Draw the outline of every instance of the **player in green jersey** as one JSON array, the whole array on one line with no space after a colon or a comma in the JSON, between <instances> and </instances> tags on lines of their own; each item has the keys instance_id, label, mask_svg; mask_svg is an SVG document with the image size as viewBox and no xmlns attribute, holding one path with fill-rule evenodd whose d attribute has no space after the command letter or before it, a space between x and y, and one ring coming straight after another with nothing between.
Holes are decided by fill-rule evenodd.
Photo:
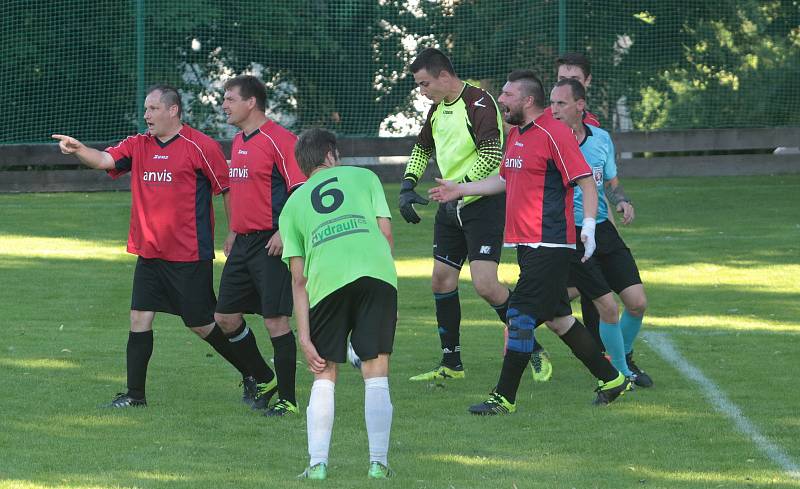
<instances>
[{"instance_id":1,"label":"player in green jersey","mask_svg":"<svg viewBox=\"0 0 800 489\"><path fill-rule=\"evenodd\" d=\"M393 410L390 398L388 380L389 359L393 346L397 313L397 276L392 254L391 216L380 181L374 173L364 168L338 166L338 151L334 134L321 129L311 129L300 136L295 148L296 160L309 180L290 196L281 214L279 223L284 245L282 256L291 271L295 315L300 344L314 378L307 413L308 448L311 462L300 478L325 479L327 475L328 457L334 417L334 390L337 377L337 363L345 362L349 335L354 350L362 361L361 371L365 382L365 414L370 456L369 478L384 478L393 474L386 463Z\"/></svg>"},{"instance_id":2,"label":"player in green jersey","mask_svg":"<svg viewBox=\"0 0 800 489\"><path fill-rule=\"evenodd\" d=\"M424 173L430 159L434 154L442 178L459 182L478 181L497 174L502 156L503 134L500 112L494 99L488 92L464 82L458 78L451 62L440 50L429 48L419 53L410 68L422 94L434 102L414 147L402 182L399 200L400 212L407 222L416 224L421 221L412 204L428 204L426 200L413 190ZM463 263L469 259L472 281L477 293L493 307L505 325L510 291L498 281L497 272L501 254L505 213L505 194L489 196L470 196L458 201L440 205L435 218L434 229L432 288L435 300L438 329L443 354L439 365L432 370L412 377L411 381L434 381L465 377L460 354L460 333L461 311L458 290L458 280ZM533 353L545 363L540 367L545 381L553 372L547 356L537 343Z\"/></svg>"}]
</instances>

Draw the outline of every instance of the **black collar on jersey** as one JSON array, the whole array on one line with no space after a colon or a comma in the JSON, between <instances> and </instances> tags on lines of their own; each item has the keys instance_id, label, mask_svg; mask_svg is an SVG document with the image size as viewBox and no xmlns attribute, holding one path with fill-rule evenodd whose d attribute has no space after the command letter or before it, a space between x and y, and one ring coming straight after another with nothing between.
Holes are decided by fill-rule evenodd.
<instances>
[{"instance_id":1,"label":"black collar on jersey","mask_svg":"<svg viewBox=\"0 0 800 489\"><path fill-rule=\"evenodd\" d=\"M583 145L593 134L588 124L582 122L583 128L584 126L585 134L584 138L579 144L579 146L583 146Z\"/></svg>"},{"instance_id":2,"label":"black collar on jersey","mask_svg":"<svg viewBox=\"0 0 800 489\"><path fill-rule=\"evenodd\" d=\"M519 128L519 134L521 135L535 125L535 120L524 126L518 126Z\"/></svg>"},{"instance_id":3,"label":"black collar on jersey","mask_svg":"<svg viewBox=\"0 0 800 489\"><path fill-rule=\"evenodd\" d=\"M154 137L155 140L158 145L162 148L164 148L180 137L180 132L173 137L165 142L162 142L158 137Z\"/></svg>"},{"instance_id":4,"label":"black collar on jersey","mask_svg":"<svg viewBox=\"0 0 800 489\"><path fill-rule=\"evenodd\" d=\"M245 143L247 141L256 135L260 132L260 127L259 127L249 135L244 133L244 131L242 131L242 138Z\"/></svg>"}]
</instances>

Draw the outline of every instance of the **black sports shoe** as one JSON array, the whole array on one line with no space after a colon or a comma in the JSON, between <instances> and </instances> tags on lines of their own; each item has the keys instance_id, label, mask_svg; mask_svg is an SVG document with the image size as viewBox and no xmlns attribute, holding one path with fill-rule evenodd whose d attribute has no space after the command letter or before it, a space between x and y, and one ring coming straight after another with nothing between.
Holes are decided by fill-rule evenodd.
<instances>
[{"instance_id":1,"label":"black sports shoe","mask_svg":"<svg viewBox=\"0 0 800 489\"><path fill-rule=\"evenodd\" d=\"M270 382L266 383L257 384L257 393L250 407L255 410L262 410L267 409L270 401L273 396L277 391L277 376L274 376Z\"/></svg>"},{"instance_id":2,"label":"black sports shoe","mask_svg":"<svg viewBox=\"0 0 800 489\"><path fill-rule=\"evenodd\" d=\"M258 394L258 389L257 384L255 380L252 376L247 376L242 379L240 385L243 389L242 398L242 402L252 407L254 401Z\"/></svg>"},{"instance_id":3,"label":"black sports shoe","mask_svg":"<svg viewBox=\"0 0 800 489\"><path fill-rule=\"evenodd\" d=\"M644 371L639 368L632 359L633 353L632 351L626 355L626 361L630 370L635 374L634 382L637 387L647 388L652 387L654 384L650 376Z\"/></svg>"},{"instance_id":4,"label":"black sports shoe","mask_svg":"<svg viewBox=\"0 0 800 489\"><path fill-rule=\"evenodd\" d=\"M147 403L145 398L140 399L136 399L132 397L125 393L117 393L110 403L104 405L103 407L108 408L119 408L142 407L146 407Z\"/></svg>"},{"instance_id":5,"label":"black sports shoe","mask_svg":"<svg viewBox=\"0 0 800 489\"><path fill-rule=\"evenodd\" d=\"M600 406L608 405L626 392L631 389L631 383L625 376L620 373L618 377L612 381L606 382L598 381L598 386L595 390L597 393L596 399L593 401L593 405Z\"/></svg>"}]
</instances>

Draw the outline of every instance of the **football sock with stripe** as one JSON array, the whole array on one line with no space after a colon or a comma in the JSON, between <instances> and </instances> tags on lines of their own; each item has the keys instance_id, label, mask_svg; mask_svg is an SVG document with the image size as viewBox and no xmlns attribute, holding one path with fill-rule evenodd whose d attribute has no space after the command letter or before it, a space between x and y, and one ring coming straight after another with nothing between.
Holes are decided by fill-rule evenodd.
<instances>
[{"instance_id":1,"label":"football sock with stripe","mask_svg":"<svg viewBox=\"0 0 800 489\"><path fill-rule=\"evenodd\" d=\"M243 319L241 326L235 331L228 335L228 340L234 351L244 362L247 366L247 369L259 384L271 382L275 375L271 368L267 365L258 348L255 336Z\"/></svg>"},{"instance_id":2,"label":"football sock with stripe","mask_svg":"<svg viewBox=\"0 0 800 489\"><path fill-rule=\"evenodd\" d=\"M334 411L335 385L331 380L320 379L313 382L307 412L308 451L310 459L309 467L320 463L328 463L329 450L334 418Z\"/></svg>"},{"instance_id":3,"label":"football sock with stripe","mask_svg":"<svg viewBox=\"0 0 800 489\"><path fill-rule=\"evenodd\" d=\"M385 466L389 465L387 459L393 413L393 407L391 403L388 380L387 376L364 379L365 387L364 410L369 446L370 462L379 462Z\"/></svg>"},{"instance_id":4,"label":"football sock with stripe","mask_svg":"<svg viewBox=\"0 0 800 489\"><path fill-rule=\"evenodd\" d=\"M295 386L297 350L294 333L290 331L280 336L271 338L274 351L274 360L275 372L277 376L277 382L279 398L290 402L296 406Z\"/></svg>"},{"instance_id":5,"label":"football sock with stripe","mask_svg":"<svg viewBox=\"0 0 800 489\"><path fill-rule=\"evenodd\" d=\"M625 352L630 353L633 349L634 342L640 331L644 317L638 317L631 314L626 310L624 310L620 319L620 327L622 332L624 344Z\"/></svg>"},{"instance_id":6,"label":"football sock with stripe","mask_svg":"<svg viewBox=\"0 0 800 489\"><path fill-rule=\"evenodd\" d=\"M619 372L603 356L597 343L593 339L581 322L576 319L568 331L559 337L571 350L574 356L579 359L596 378L604 382L609 382L619 377Z\"/></svg>"},{"instance_id":7,"label":"football sock with stripe","mask_svg":"<svg viewBox=\"0 0 800 489\"><path fill-rule=\"evenodd\" d=\"M245 363L235 352L227 338L216 323L211 331L203 340L207 342L213 349L238 370L243 377L249 376L250 374Z\"/></svg>"},{"instance_id":8,"label":"football sock with stripe","mask_svg":"<svg viewBox=\"0 0 800 489\"><path fill-rule=\"evenodd\" d=\"M145 399L145 387L148 364L152 354L153 348L153 330L143 332L129 332L129 336L126 350L127 372L127 386L128 390L127 395L135 399Z\"/></svg>"},{"instance_id":9,"label":"football sock with stripe","mask_svg":"<svg viewBox=\"0 0 800 489\"><path fill-rule=\"evenodd\" d=\"M625 357L624 344L621 329L618 323L607 323L601 320L599 324L599 331L605 350L610 357L612 365L620 372L627 377L633 375L628 367Z\"/></svg>"},{"instance_id":10,"label":"football sock with stripe","mask_svg":"<svg viewBox=\"0 0 800 489\"><path fill-rule=\"evenodd\" d=\"M581 295L580 299L581 301L581 307L583 323L588 331L602 348L603 344L599 330L599 326L600 318L599 313L593 301L584 295Z\"/></svg>"},{"instance_id":11,"label":"football sock with stripe","mask_svg":"<svg viewBox=\"0 0 800 489\"><path fill-rule=\"evenodd\" d=\"M462 366L460 354L460 332L461 312L458 289L445 293L434 293L437 321L443 355L442 359L442 363L450 368Z\"/></svg>"}]
</instances>

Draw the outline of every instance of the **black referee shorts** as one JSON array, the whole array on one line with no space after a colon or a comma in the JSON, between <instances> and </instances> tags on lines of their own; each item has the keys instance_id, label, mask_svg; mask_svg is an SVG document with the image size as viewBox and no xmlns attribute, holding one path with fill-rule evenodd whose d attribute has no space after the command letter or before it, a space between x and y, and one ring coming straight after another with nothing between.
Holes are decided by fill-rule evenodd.
<instances>
[{"instance_id":1,"label":"black referee shorts","mask_svg":"<svg viewBox=\"0 0 800 489\"><path fill-rule=\"evenodd\" d=\"M446 205L440 205L435 218L433 251L434 259L460 270L466 259L470 261L481 260L493 261L499 264L503 243L503 236L505 220L505 193L480 198L461 208L458 212L448 213Z\"/></svg>"},{"instance_id":2,"label":"black referee shorts","mask_svg":"<svg viewBox=\"0 0 800 489\"><path fill-rule=\"evenodd\" d=\"M216 312L224 314L246 313L259 314L266 318L292 315L292 307L291 274L280 256L270 256L265 246L275 231L262 231L246 234L238 234L223 269Z\"/></svg>"},{"instance_id":3,"label":"black referee shorts","mask_svg":"<svg viewBox=\"0 0 800 489\"><path fill-rule=\"evenodd\" d=\"M597 224L595 234L597 247L591 261L595 261L609 289L618 294L630 286L642 283L638 268L630 250L619 234L617 229L609 220ZM583 244L578 239L577 251L581 257L584 252ZM580 235L581 227L576 227L577 236ZM595 298L600 296L595 296L589 295L590 298Z\"/></svg>"},{"instance_id":4,"label":"black referee shorts","mask_svg":"<svg viewBox=\"0 0 800 489\"><path fill-rule=\"evenodd\" d=\"M192 262L175 262L158 259L150 259L138 257L134 273L131 307L132 310L164 312L180 316L187 327L199 327L213 323L216 300L213 289L213 271L212 260L204 260Z\"/></svg>"},{"instance_id":5,"label":"black referee shorts","mask_svg":"<svg viewBox=\"0 0 800 489\"><path fill-rule=\"evenodd\" d=\"M514 308L534 318L537 325L555 318L570 316L572 312L567 292L567 281L570 269L570 260L574 253L574 249L559 247L554 248L541 246L537 248L520 245L517 249L517 259L520 269L520 275L516 286L509 300L509 308Z\"/></svg>"},{"instance_id":6,"label":"black referee shorts","mask_svg":"<svg viewBox=\"0 0 800 489\"><path fill-rule=\"evenodd\" d=\"M348 334L356 354L363 360L372 360L382 353L392 353L397 319L397 290L391 285L381 280L371 277L361 277L328 295L310 309L310 331L312 342L323 359L342 364L346 359Z\"/></svg>"}]
</instances>

